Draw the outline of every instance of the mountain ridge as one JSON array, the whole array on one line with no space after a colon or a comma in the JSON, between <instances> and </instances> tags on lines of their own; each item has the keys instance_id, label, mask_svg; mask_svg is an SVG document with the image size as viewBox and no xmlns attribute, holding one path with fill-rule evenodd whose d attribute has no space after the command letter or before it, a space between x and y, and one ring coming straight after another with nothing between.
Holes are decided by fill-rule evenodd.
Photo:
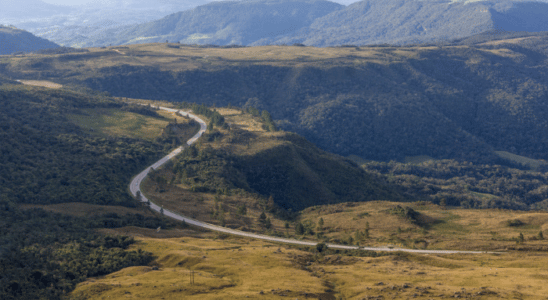
<instances>
[{"instance_id":1,"label":"mountain ridge","mask_svg":"<svg viewBox=\"0 0 548 300\"><path fill-rule=\"evenodd\" d=\"M40 50L61 47L54 43L44 39L37 37L30 33L26 31L12 27L0 26L0 55L7 55L19 52L30 52Z\"/></svg>"}]
</instances>

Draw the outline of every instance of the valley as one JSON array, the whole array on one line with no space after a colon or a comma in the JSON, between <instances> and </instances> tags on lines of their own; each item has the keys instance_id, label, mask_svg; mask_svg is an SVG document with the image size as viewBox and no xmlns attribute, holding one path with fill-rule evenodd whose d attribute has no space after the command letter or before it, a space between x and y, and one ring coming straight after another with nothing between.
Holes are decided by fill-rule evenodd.
<instances>
[{"instance_id":1,"label":"valley","mask_svg":"<svg viewBox=\"0 0 548 300\"><path fill-rule=\"evenodd\" d=\"M542 17L548 9L546 1L474 1L364 0L348 5L319 0L192 1L188 2L127 0L76 7L48 5L39 0L22 0L42 9L27 15L13 2L2 6L0 23L7 18L59 43L50 42L9 24L0 27L0 299L288 299L546 299L548 219L548 26Z\"/></svg>"}]
</instances>

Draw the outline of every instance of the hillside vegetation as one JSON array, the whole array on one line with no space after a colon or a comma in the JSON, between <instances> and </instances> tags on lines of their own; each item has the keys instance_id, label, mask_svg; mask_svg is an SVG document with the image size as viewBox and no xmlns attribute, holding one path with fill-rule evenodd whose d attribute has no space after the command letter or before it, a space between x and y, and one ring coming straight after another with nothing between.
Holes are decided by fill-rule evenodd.
<instances>
[{"instance_id":1,"label":"hillside vegetation","mask_svg":"<svg viewBox=\"0 0 548 300\"><path fill-rule=\"evenodd\" d=\"M0 25L0 55L7 55L22 52L31 52L43 49L55 48L59 48L59 45L44 39L37 37L30 33L26 31L19 29Z\"/></svg>"},{"instance_id":2,"label":"hillside vegetation","mask_svg":"<svg viewBox=\"0 0 548 300\"><path fill-rule=\"evenodd\" d=\"M244 230L269 231L274 234L281 234L286 220L294 220L300 210L315 205L346 202L359 202L375 200L406 200L398 192L366 173L351 161L323 151L296 134L280 131L269 125L271 121L267 112L260 113L252 108L245 112L231 108L220 108L214 111L195 104L192 108L195 113L209 115L209 130L198 143L184 150L182 154L166 167L155 171L144 182L143 191L152 201L166 208L197 219ZM255 219L261 220L258 224Z\"/></svg>"},{"instance_id":3,"label":"hillside vegetation","mask_svg":"<svg viewBox=\"0 0 548 300\"><path fill-rule=\"evenodd\" d=\"M60 299L74 288L76 284L89 277L105 275L129 266L145 265L153 260L151 253L140 251L124 251L136 241L130 238L97 233L97 229L130 226L145 228L173 228L175 224L159 218L143 208L126 210L113 205L114 211L90 204L119 205L134 207L138 204L127 193L127 184L133 176L151 163L181 139L186 139L197 131L196 126L186 125L188 132L173 134L163 131L174 120L163 116L155 115L156 111L143 107L131 106L99 94L86 94L46 88L11 85L12 81L6 80L0 89L0 140L0 151L2 159L0 163L0 299ZM155 139L147 140L138 136L126 137L122 134L98 132L101 125L88 132L77 124L90 113L99 118L101 111L116 112L136 118L145 114L161 126ZM71 211L70 205L58 210L51 210L47 205L54 203L74 203L88 203L85 214L73 216L65 215Z\"/></svg>"},{"instance_id":4,"label":"hillside vegetation","mask_svg":"<svg viewBox=\"0 0 548 300\"><path fill-rule=\"evenodd\" d=\"M169 15L159 20L139 25L116 35L111 40L101 41L118 45L132 43L145 43L170 41L188 44L214 44L227 45L231 44L244 45L255 43L272 43L280 36L290 34L310 25L316 18L324 16L343 7L342 5L327 1L314 0L310 1L294 0L271 0L267 1L226 1L214 2L188 10Z\"/></svg>"},{"instance_id":5,"label":"hillside vegetation","mask_svg":"<svg viewBox=\"0 0 548 300\"><path fill-rule=\"evenodd\" d=\"M36 56L3 60L0 69L13 77L47 79L70 86L78 85L105 91L117 96L193 102L221 106L229 104L241 107L251 106L269 111L279 127L300 134L323 149L345 156L356 155L369 160L402 160L407 156L427 155L439 159L454 159L485 163L504 163L494 151L503 151L535 159L548 159L544 150L548 147L546 112L547 87L546 36L529 36L512 40L489 42L472 46L412 47L313 48L307 47L204 48L169 44L142 45L113 49L93 49L90 53Z\"/></svg>"}]
</instances>

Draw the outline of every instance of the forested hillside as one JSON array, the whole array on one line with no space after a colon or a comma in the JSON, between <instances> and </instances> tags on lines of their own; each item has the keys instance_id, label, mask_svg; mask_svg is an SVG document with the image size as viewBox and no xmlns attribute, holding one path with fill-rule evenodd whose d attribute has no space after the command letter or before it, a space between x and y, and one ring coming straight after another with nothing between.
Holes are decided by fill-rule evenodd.
<instances>
[{"instance_id":1,"label":"forested hillside","mask_svg":"<svg viewBox=\"0 0 548 300\"><path fill-rule=\"evenodd\" d=\"M248 46L264 45L299 44L319 47L349 45L397 44L438 43L486 32L493 34L524 31L531 32L548 31L548 24L544 16L548 14L548 3L536 1L499 0L479 1L446 0L436 1L408 0L361 0L346 6L327 1L307 0L254 0L252 1L224 1L214 2L170 15L158 20L111 32L111 34L86 40L83 45L102 46L171 41L187 44L241 45Z\"/></svg>"},{"instance_id":2,"label":"forested hillside","mask_svg":"<svg viewBox=\"0 0 548 300\"><path fill-rule=\"evenodd\" d=\"M126 237L111 237L98 234L97 229L107 227L111 228L131 225L150 228L175 226L144 211L136 208L132 214L93 214L89 212L86 218L55 214L38 209L20 209L22 203L47 204L66 202L81 202L97 204L136 206L136 202L127 193L127 184L133 175L164 153L164 143L117 137L104 138L87 133L67 118L69 114L81 114L87 109L123 109L125 105L103 95L88 95L62 90L52 90L11 85L3 85L0 90L0 152L2 159L0 163L0 299L60 299L78 283L92 276L105 275L128 266L145 265L153 259L150 253L124 250L135 241Z\"/></svg>"},{"instance_id":3,"label":"forested hillside","mask_svg":"<svg viewBox=\"0 0 548 300\"><path fill-rule=\"evenodd\" d=\"M11 88L0 89L0 102L2 106L0 113L2 143L0 147L2 155L0 179L2 183L0 193L5 199L15 203L30 203L43 204L67 202L81 202L116 205L135 206L135 202L126 191L126 186L132 176L163 153L163 145L139 140L94 137L84 133L80 128L75 126L66 116L70 113L78 113L81 108L120 108L121 104L100 96L85 96L80 94L29 88Z\"/></svg>"},{"instance_id":4,"label":"forested hillside","mask_svg":"<svg viewBox=\"0 0 548 300\"><path fill-rule=\"evenodd\" d=\"M544 17L548 12L548 3L533 1L517 1L505 0L499 1L444 1L392 0L383 1L371 0L363 0L352 4L340 10L316 19L308 28L292 35L288 35L276 42L285 44L300 43L321 47L343 45L366 45L387 43L393 44L436 43L486 32L493 34L509 31L513 32L526 31L531 32L548 31L548 23Z\"/></svg>"},{"instance_id":5,"label":"forested hillside","mask_svg":"<svg viewBox=\"0 0 548 300\"><path fill-rule=\"evenodd\" d=\"M493 151L504 151L536 159L547 159L548 137L545 133L547 129L548 66L545 51L548 41L544 35L511 39L467 46L421 47L347 47L322 49L307 47L206 48L168 44L135 46L119 49L117 53L111 49L95 50L91 53L21 58L15 58L0 64L0 69L14 77L49 78L53 81L107 91L117 96L196 102L211 105L253 106L261 110L268 110L281 128L298 133L325 150L346 156L351 154L373 160L402 160L407 156L425 155L442 159L450 158L485 163L503 163Z\"/></svg>"},{"instance_id":6,"label":"forested hillside","mask_svg":"<svg viewBox=\"0 0 548 300\"><path fill-rule=\"evenodd\" d=\"M190 44L247 45L253 43L272 43L280 36L290 34L308 26L317 18L324 16L343 7L342 5L327 1L313 0L309 1L295 0L280 0L270 1L224 1L214 2L192 9L169 15L159 20L135 26L112 37L107 37L105 42L116 44L162 42L166 40Z\"/></svg>"}]
</instances>

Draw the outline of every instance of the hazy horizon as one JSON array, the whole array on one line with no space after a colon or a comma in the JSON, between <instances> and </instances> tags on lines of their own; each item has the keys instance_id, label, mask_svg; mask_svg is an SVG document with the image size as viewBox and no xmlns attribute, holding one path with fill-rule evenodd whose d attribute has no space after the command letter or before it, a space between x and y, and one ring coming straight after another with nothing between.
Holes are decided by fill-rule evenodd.
<instances>
[{"instance_id":1,"label":"hazy horizon","mask_svg":"<svg viewBox=\"0 0 548 300\"><path fill-rule=\"evenodd\" d=\"M78 6L83 5L90 4L94 2L109 2L105 0L40 0L43 2L50 4L58 5L73 6ZM360 1L361 0L327 0L337 3L345 5L348 5L352 3ZM213 2L217 0L212 0L214 1L210 1L208 2Z\"/></svg>"}]
</instances>

